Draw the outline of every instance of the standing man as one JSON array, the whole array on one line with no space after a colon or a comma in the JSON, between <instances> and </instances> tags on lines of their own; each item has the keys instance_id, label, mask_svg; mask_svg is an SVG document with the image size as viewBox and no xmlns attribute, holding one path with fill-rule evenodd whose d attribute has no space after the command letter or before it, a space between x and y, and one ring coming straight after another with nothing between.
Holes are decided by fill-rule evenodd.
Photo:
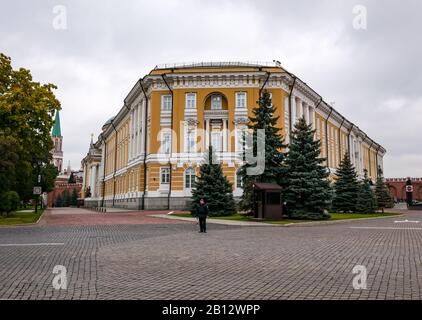
<instances>
[{"instance_id":1,"label":"standing man","mask_svg":"<svg viewBox=\"0 0 422 320\"><path fill-rule=\"evenodd\" d=\"M200 229L199 233L203 233L202 232L206 233L206 219L208 215L209 211L208 212L208 207L205 203L204 199L200 199L199 205L197 208L196 213L199 220Z\"/></svg>"}]
</instances>

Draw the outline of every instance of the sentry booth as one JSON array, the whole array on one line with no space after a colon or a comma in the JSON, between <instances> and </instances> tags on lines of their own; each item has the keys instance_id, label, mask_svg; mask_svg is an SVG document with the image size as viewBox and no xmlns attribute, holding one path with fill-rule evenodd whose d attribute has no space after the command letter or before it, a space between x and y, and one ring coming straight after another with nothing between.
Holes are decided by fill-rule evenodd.
<instances>
[{"instance_id":1,"label":"sentry booth","mask_svg":"<svg viewBox=\"0 0 422 320\"><path fill-rule=\"evenodd\" d=\"M281 197L282 187L276 184L270 183L254 183L253 187L254 189L253 195L254 197L254 210L255 218L260 219L273 220L282 219L283 213L282 201Z\"/></svg>"}]
</instances>

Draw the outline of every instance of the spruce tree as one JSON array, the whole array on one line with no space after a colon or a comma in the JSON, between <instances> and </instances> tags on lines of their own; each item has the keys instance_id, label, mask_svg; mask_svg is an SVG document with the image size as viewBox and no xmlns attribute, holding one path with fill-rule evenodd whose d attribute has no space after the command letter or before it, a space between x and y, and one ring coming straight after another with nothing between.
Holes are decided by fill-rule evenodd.
<instances>
[{"instance_id":1,"label":"spruce tree","mask_svg":"<svg viewBox=\"0 0 422 320\"><path fill-rule=\"evenodd\" d=\"M378 168L378 173L376 183L376 189L375 191L378 209L381 209L383 214L385 208L393 207L394 206L392 197L391 196L388 188L384 181L383 173L381 168L379 166Z\"/></svg>"},{"instance_id":2,"label":"spruce tree","mask_svg":"<svg viewBox=\"0 0 422 320\"><path fill-rule=\"evenodd\" d=\"M70 195L68 191L69 190L64 190L62 200L62 206L64 207L68 207L70 204Z\"/></svg>"},{"instance_id":3,"label":"spruce tree","mask_svg":"<svg viewBox=\"0 0 422 320\"><path fill-rule=\"evenodd\" d=\"M362 213L374 213L377 207L376 199L373 190L372 192L370 181L367 174L367 170L365 168L364 173L364 178L362 182L360 183L358 196L357 198L356 211Z\"/></svg>"},{"instance_id":4,"label":"spruce tree","mask_svg":"<svg viewBox=\"0 0 422 320\"><path fill-rule=\"evenodd\" d=\"M357 178L357 174L355 169L350 160L349 154L346 153L338 168L336 173L337 179L334 184L334 195L332 205L333 210L341 212L356 212L356 207L357 199L359 191L359 186Z\"/></svg>"},{"instance_id":5,"label":"spruce tree","mask_svg":"<svg viewBox=\"0 0 422 320\"><path fill-rule=\"evenodd\" d=\"M287 184L283 193L286 202L289 217L295 219L311 219L315 220L326 219L330 217L327 210L329 208L331 197L331 189L327 178L329 174L327 169L321 164L326 160L320 157L320 148L321 144L319 140L314 140L315 130L312 130L311 125L307 125L305 119L301 117L295 125L291 138L291 142L286 159L287 171L286 175L287 179Z\"/></svg>"},{"instance_id":6,"label":"spruce tree","mask_svg":"<svg viewBox=\"0 0 422 320\"><path fill-rule=\"evenodd\" d=\"M68 182L70 184L75 184L76 182L75 176L74 175L72 171L69 177Z\"/></svg>"},{"instance_id":7,"label":"spruce tree","mask_svg":"<svg viewBox=\"0 0 422 320\"><path fill-rule=\"evenodd\" d=\"M77 202L78 196L76 189L74 187L72 194L70 204L72 206L77 206Z\"/></svg>"},{"instance_id":8,"label":"spruce tree","mask_svg":"<svg viewBox=\"0 0 422 320\"><path fill-rule=\"evenodd\" d=\"M255 157L257 149L257 144L259 137L257 133L259 129L263 129L265 133L264 143L265 145L265 164L264 171L258 175L248 175L247 169L257 165L245 163L238 172L242 176L243 188L243 192L239 207L243 210L248 211L252 209L253 193L253 184L256 182L277 183L284 183L284 165L285 155L284 151L287 146L284 142L284 138L281 133L281 128L276 127L279 117L275 117L276 107L272 105L271 96L267 91L263 91L262 95L257 102L258 106L252 110L253 115L249 119L248 127L251 135L253 132L253 146L247 146L248 150L252 151ZM244 160L246 160L244 155Z\"/></svg>"},{"instance_id":9,"label":"spruce tree","mask_svg":"<svg viewBox=\"0 0 422 320\"><path fill-rule=\"evenodd\" d=\"M63 205L63 203L62 196L59 194L56 199L55 202L55 207L62 207Z\"/></svg>"},{"instance_id":10,"label":"spruce tree","mask_svg":"<svg viewBox=\"0 0 422 320\"><path fill-rule=\"evenodd\" d=\"M195 187L192 191L192 199L191 210L192 214L196 214L196 210L199 204L200 199L204 199L209 209L210 216L225 216L234 214L236 211L233 197L232 186L225 175L224 177L221 165L216 157L212 147L210 145L209 151L205 153L205 161L200 167L200 173L195 183Z\"/></svg>"}]
</instances>

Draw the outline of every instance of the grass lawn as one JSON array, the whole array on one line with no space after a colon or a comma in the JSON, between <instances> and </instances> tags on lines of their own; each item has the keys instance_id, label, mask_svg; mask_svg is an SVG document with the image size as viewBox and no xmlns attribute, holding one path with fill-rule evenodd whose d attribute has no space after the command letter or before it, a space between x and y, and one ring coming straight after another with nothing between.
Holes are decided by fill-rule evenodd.
<instances>
[{"instance_id":1,"label":"grass lawn","mask_svg":"<svg viewBox=\"0 0 422 320\"><path fill-rule=\"evenodd\" d=\"M332 213L330 219L326 220L295 220L291 219L275 220L262 221L262 222L274 224L279 224L283 225L288 224L309 222L316 221L332 221L354 219L363 219L381 217L385 217L399 215L396 213L373 213L369 214L359 213ZM224 217L209 217L209 219L234 220L239 221L257 221L250 217L238 214ZM192 218L193 216L187 213L181 214L174 214L175 216L182 217L187 217Z\"/></svg>"},{"instance_id":2,"label":"grass lawn","mask_svg":"<svg viewBox=\"0 0 422 320\"><path fill-rule=\"evenodd\" d=\"M10 225L23 224L34 223L38 221L44 210L45 209L40 209L39 208L38 213L36 213L32 211L16 211L9 214L7 218L4 216L0 215L0 225Z\"/></svg>"}]
</instances>

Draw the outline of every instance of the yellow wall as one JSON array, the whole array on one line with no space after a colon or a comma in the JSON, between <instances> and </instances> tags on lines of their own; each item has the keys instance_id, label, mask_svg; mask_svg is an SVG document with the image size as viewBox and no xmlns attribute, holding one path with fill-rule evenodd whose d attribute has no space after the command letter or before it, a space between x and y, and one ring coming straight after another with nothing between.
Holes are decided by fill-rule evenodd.
<instances>
[{"instance_id":1,"label":"yellow wall","mask_svg":"<svg viewBox=\"0 0 422 320\"><path fill-rule=\"evenodd\" d=\"M197 105L197 119L198 123L197 130L204 130L204 107L208 96L213 93L220 93L226 98L228 107L228 129L231 134L228 144L228 152L235 152L235 137L234 132L235 126L233 122L235 114L236 92L246 92L247 96L248 116L253 116L252 109L257 106L259 92L259 88L221 88L215 89L211 88L209 89L181 89L173 90L173 132L178 136L173 138L172 151L179 153L184 151L184 139L179 134L184 132L181 126L185 118L184 112L185 110L185 101L186 93L196 93ZM168 95L172 93L166 89L162 91L154 91L151 96L151 135L149 143L150 148L149 153L159 153L160 147L160 132L164 127L160 126L161 112L161 96ZM282 89L269 89L268 92L272 93L273 104L276 108L275 116L279 117L277 126L283 130L282 132L285 136L284 119L284 98L287 94ZM204 141L197 144L198 152L203 152ZM198 133L197 143L200 138Z\"/></svg>"},{"instance_id":2,"label":"yellow wall","mask_svg":"<svg viewBox=\"0 0 422 320\"><path fill-rule=\"evenodd\" d=\"M176 136L172 136L172 153L184 153L184 142L182 125L185 119L185 101L187 93L196 93L197 130L197 152L202 152L206 139L199 134L204 128L204 109L207 109L207 98L210 94L218 92L226 98L222 108L228 110L228 128L229 132L228 147L228 152L234 152L236 143L234 131L235 127L234 121L235 117L236 92L247 92L247 100L248 116L252 116L259 97L259 88L207 88L173 89L173 132ZM315 116L315 127L319 129L315 137L321 141L321 157L328 158L330 167L338 167L344 155L348 150L347 133L341 130L332 122L328 120L328 141L330 153L326 154L326 119L316 111ZM128 162L130 118L126 117L121 123L115 124L117 128L117 136L113 130L106 140L106 175L110 175L119 170L127 167ZM115 195L131 192L143 191L144 179L143 165L138 165L115 177L115 181L111 179L105 182L105 196L113 195L114 183L116 190ZM168 90L151 91L149 103L150 121L150 129L147 144L149 154L157 154L160 150L160 132L163 128L161 124L161 97L172 93ZM288 93L280 89L267 89L272 95L272 101L276 109L274 116L279 117L277 127L282 129L282 134L286 136L285 119L285 110L289 107L284 105ZM147 186L149 191L157 191L160 185L160 168L169 166L156 163L149 163L147 167ZM172 190L177 191L184 191L184 174L187 167L186 163L183 168L178 168L171 170ZM238 68L219 70L212 68L188 69L174 70L175 73L204 72L218 72L257 71L257 68ZM371 160L369 164L369 149L365 147L363 155L365 168L371 173L371 177L376 177L376 152L371 150ZM236 168L223 164L223 171L234 186ZM273 72L283 72L282 68L263 68ZM161 74L170 70L154 70L150 74ZM170 130L170 124L165 126ZM258 79L254 80L259 83Z\"/></svg>"}]
</instances>

